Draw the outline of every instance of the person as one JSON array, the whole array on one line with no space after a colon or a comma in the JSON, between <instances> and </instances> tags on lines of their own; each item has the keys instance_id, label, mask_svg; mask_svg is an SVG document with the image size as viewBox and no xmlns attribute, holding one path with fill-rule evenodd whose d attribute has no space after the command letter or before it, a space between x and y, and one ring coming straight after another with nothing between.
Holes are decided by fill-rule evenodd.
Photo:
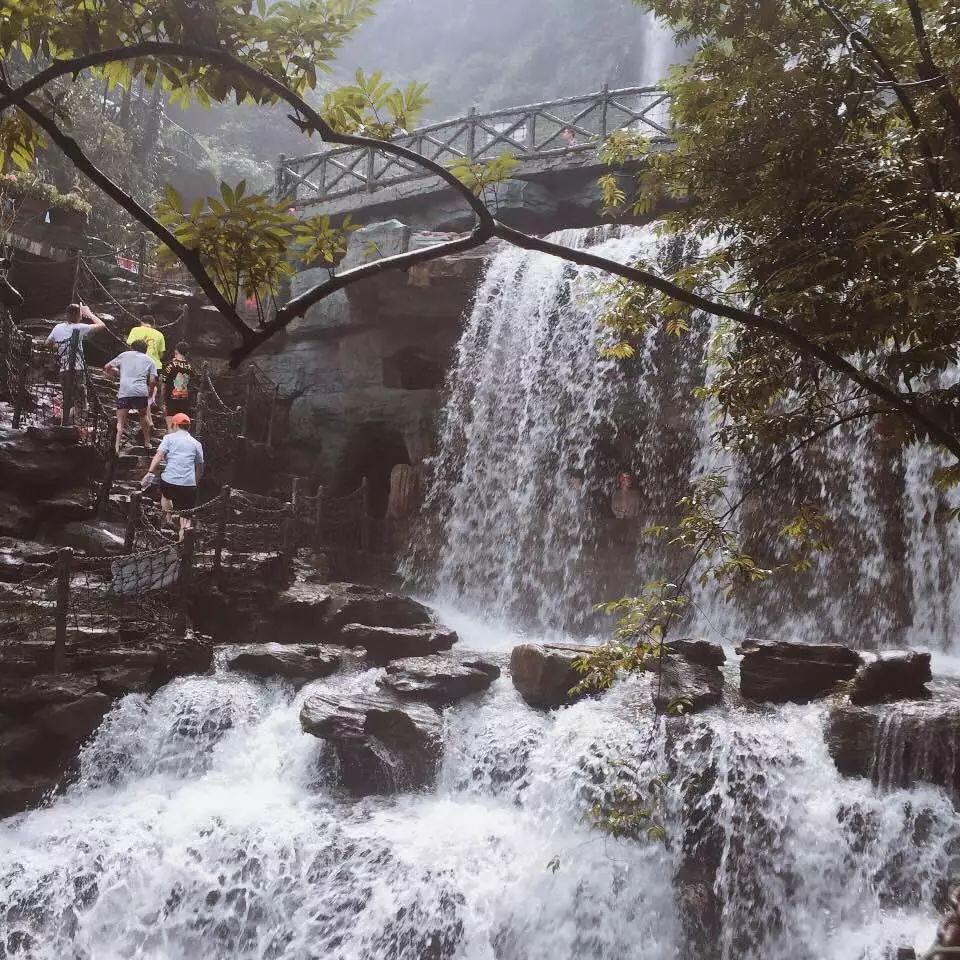
<instances>
[{"instance_id":1,"label":"person","mask_svg":"<svg viewBox=\"0 0 960 960\"><path fill-rule=\"evenodd\" d=\"M143 341L147 343L147 354L154 363L157 374L158 384L163 364L163 357L166 351L166 342L163 333L155 328L156 321L153 315L145 314L141 319L140 324L131 329L127 339L127 344L131 346L138 341ZM156 401L156 393L151 393L149 406L153 407Z\"/></svg>"},{"instance_id":2,"label":"person","mask_svg":"<svg viewBox=\"0 0 960 960\"><path fill-rule=\"evenodd\" d=\"M622 472L617 475L616 482L616 488L612 495L610 504L613 515L618 519L627 519L636 518L640 512L640 492L633 488L633 478L630 473Z\"/></svg>"},{"instance_id":3,"label":"person","mask_svg":"<svg viewBox=\"0 0 960 960\"><path fill-rule=\"evenodd\" d=\"M69 411L62 402L62 422L66 424L71 422L73 409L82 410L85 405L85 363L83 347L84 339L89 335L107 328L106 324L82 303L72 303L66 308L64 319L54 326L46 341L47 345L56 349L58 354L58 370L63 398L69 393L72 398ZM79 343L74 363L73 381L68 392L68 384L71 378L70 369L70 344L75 331L79 333Z\"/></svg>"},{"instance_id":4,"label":"person","mask_svg":"<svg viewBox=\"0 0 960 960\"><path fill-rule=\"evenodd\" d=\"M564 141L567 146L572 146L576 144L576 136L574 130L568 126L563 128L561 135Z\"/></svg>"},{"instance_id":5,"label":"person","mask_svg":"<svg viewBox=\"0 0 960 960\"><path fill-rule=\"evenodd\" d=\"M175 430L172 421L174 416L179 413L192 415L193 393L192 387L193 369L188 359L189 346L184 340L175 345L173 358L167 365L163 372L164 413L166 418L168 434Z\"/></svg>"},{"instance_id":6,"label":"person","mask_svg":"<svg viewBox=\"0 0 960 960\"><path fill-rule=\"evenodd\" d=\"M152 429L152 421L149 405L150 394L156 387L157 377L154 362L147 354L147 344L143 341L135 341L132 350L125 351L105 365L104 370L108 377L119 379L117 399L117 426L116 453L120 453L129 411L134 410L138 412L145 447L149 449Z\"/></svg>"},{"instance_id":7,"label":"person","mask_svg":"<svg viewBox=\"0 0 960 960\"><path fill-rule=\"evenodd\" d=\"M184 413L177 413L171 418L174 431L164 437L142 482L144 486L149 483L151 474L155 475L163 467L159 482L162 509L168 524L172 524L172 510L180 511L192 509L197 505L198 486L203 474L204 458L202 445L190 433L191 419ZM180 515L180 540L191 525L191 518Z\"/></svg>"}]
</instances>

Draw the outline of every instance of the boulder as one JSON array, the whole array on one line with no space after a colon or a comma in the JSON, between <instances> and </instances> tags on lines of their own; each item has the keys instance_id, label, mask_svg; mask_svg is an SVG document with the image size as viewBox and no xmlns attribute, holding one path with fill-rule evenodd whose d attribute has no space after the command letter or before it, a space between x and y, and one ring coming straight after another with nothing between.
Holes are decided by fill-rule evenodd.
<instances>
[{"instance_id":1,"label":"boulder","mask_svg":"<svg viewBox=\"0 0 960 960\"><path fill-rule=\"evenodd\" d=\"M876 660L865 664L855 676L850 692L850 701L856 705L866 705L905 699L925 699L931 697L926 685L932 678L930 653L911 652L882 655Z\"/></svg>"},{"instance_id":2,"label":"boulder","mask_svg":"<svg viewBox=\"0 0 960 960\"><path fill-rule=\"evenodd\" d=\"M510 669L514 685L526 702L535 707L553 708L573 702L577 697L569 692L583 677L573 665L593 648L588 647L545 644L523 644L514 648L511 655Z\"/></svg>"},{"instance_id":3,"label":"boulder","mask_svg":"<svg viewBox=\"0 0 960 960\"><path fill-rule=\"evenodd\" d=\"M38 711L47 707L71 703L97 691L96 677L91 675L77 676L54 674L36 676L28 679L0 680L0 713L16 718L31 716Z\"/></svg>"},{"instance_id":4,"label":"boulder","mask_svg":"<svg viewBox=\"0 0 960 960\"><path fill-rule=\"evenodd\" d=\"M386 667L386 675L379 681L380 685L403 697L408 697L438 704L450 703L487 689L500 674L499 667L479 661L461 662L440 655L397 660Z\"/></svg>"},{"instance_id":5,"label":"boulder","mask_svg":"<svg viewBox=\"0 0 960 960\"><path fill-rule=\"evenodd\" d=\"M348 651L342 648L315 644L290 645L275 643L266 643L239 648L235 653L228 654L227 665L229 670L249 673L264 679L280 678L288 680L298 688L309 682L329 676L339 670Z\"/></svg>"},{"instance_id":6,"label":"boulder","mask_svg":"<svg viewBox=\"0 0 960 960\"><path fill-rule=\"evenodd\" d=\"M778 703L788 702L805 703L828 695L835 690L838 683L852 679L863 662L859 654L853 650L840 644L808 644L780 641L770 642L747 639L736 651L742 655L740 670L740 693L747 700Z\"/></svg>"},{"instance_id":7,"label":"boulder","mask_svg":"<svg viewBox=\"0 0 960 960\"><path fill-rule=\"evenodd\" d=\"M395 628L384 626L370 626L358 623L348 623L337 632L337 642L348 647L364 647L368 659L372 664L382 665L395 660L413 657L424 657L450 649L458 639L457 634L449 630L434 628Z\"/></svg>"},{"instance_id":8,"label":"boulder","mask_svg":"<svg viewBox=\"0 0 960 960\"><path fill-rule=\"evenodd\" d=\"M95 556L99 556L122 553L124 547L125 531L125 524L88 521L75 521L67 524L48 538L50 542L62 547L70 547Z\"/></svg>"},{"instance_id":9,"label":"boulder","mask_svg":"<svg viewBox=\"0 0 960 960\"><path fill-rule=\"evenodd\" d=\"M896 703L886 706L844 706L831 710L825 732L828 749L840 773L849 776L866 777L883 788L910 788L921 782L945 788L955 800L960 799L960 709L954 696L947 700Z\"/></svg>"},{"instance_id":10,"label":"boulder","mask_svg":"<svg viewBox=\"0 0 960 960\"><path fill-rule=\"evenodd\" d=\"M661 680L653 683L651 694L657 712L665 714L692 714L722 703L724 680L719 666L690 661L680 656L669 654L663 658Z\"/></svg>"},{"instance_id":11,"label":"boulder","mask_svg":"<svg viewBox=\"0 0 960 960\"><path fill-rule=\"evenodd\" d=\"M55 736L63 743L79 744L88 738L96 729L112 704L112 698L106 694L98 691L86 695L68 703L55 704L42 708L32 715L31 721L45 731Z\"/></svg>"},{"instance_id":12,"label":"boulder","mask_svg":"<svg viewBox=\"0 0 960 960\"><path fill-rule=\"evenodd\" d=\"M432 707L402 701L386 693L378 695L363 694L345 695L318 693L307 698L300 713L301 727L307 733L330 742L338 761L340 783L353 795L387 794L427 788L434 782L442 752L441 717Z\"/></svg>"},{"instance_id":13,"label":"boulder","mask_svg":"<svg viewBox=\"0 0 960 960\"><path fill-rule=\"evenodd\" d=\"M726 656L721 645L702 639L679 638L681 639L670 640L665 643L666 650L681 657L688 662L708 666L720 667L726 662Z\"/></svg>"}]
</instances>

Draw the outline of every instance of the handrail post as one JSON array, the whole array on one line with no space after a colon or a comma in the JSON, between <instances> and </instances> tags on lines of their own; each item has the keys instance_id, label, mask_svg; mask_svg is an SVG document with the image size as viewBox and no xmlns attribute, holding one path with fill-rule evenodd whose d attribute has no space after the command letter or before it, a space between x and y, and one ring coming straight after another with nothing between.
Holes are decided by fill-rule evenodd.
<instances>
[{"instance_id":1,"label":"handrail post","mask_svg":"<svg viewBox=\"0 0 960 960\"><path fill-rule=\"evenodd\" d=\"M322 549L323 544L322 539L323 511L323 507L324 489L323 485L319 485L316 494L316 500L313 519L313 526L314 530L313 541L313 547L316 551Z\"/></svg>"},{"instance_id":2,"label":"handrail post","mask_svg":"<svg viewBox=\"0 0 960 960\"><path fill-rule=\"evenodd\" d=\"M101 518L105 515L110 499L116 464L116 452L114 443L108 443L103 478L98 495L96 509L96 515Z\"/></svg>"},{"instance_id":3,"label":"handrail post","mask_svg":"<svg viewBox=\"0 0 960 960\"><path fill-rule=\"evenodd\" d=\"M369 552L370 542L369 487L368 480L365 475L361 482L361 497L360 536L361 550L365 553Z\"/></svg>"},{"instance_id":4,"label":"handrail post","mask_svg":"<svg viewBox=\"0 0 960 960\"><path fill-rule=\"evenodd\" d=\"M196 408L197 412L195 425L193 433L196 438L200 439L202 435L204 423L204 412L206 400L206 392L205 387L208 376L208 367L205 362L201 368L200 386L197 392Z\"/></svg>"},{"instance_id":5,"label":"handrail post","mask_svg":"<svg viewBox=\"0 0 960 960\"><path fill-rule=\"evenodd\" d=\"M124 553L129 554L133 552L135 541L137 523L140 517L141 509L141 502L142 494L139 492L134 492L130 497L128 507L124 544Z\"/></svg>"},{"instance_id":6,"label":"handrail post","mask_svg":"<svg viewBox=\"0 0 960 960\"><path fill-rule=\"evenodd\" d=\"M241 434L236 439L235 454L232 475L232 487L242 489L241 482L246 456L247 439L245 435Z\"/></svg>"},{"instance_id":7,"label":"handrail post","mask_svg":"<svg viewBox=\"0 0 960 960\"><path fill-rule=\"evenodd\" d=\"M243 436L248 436L250 431L250 412L255 384L255 370L251 364L248 369L244 398L241 432Z\"/></svg>"},{"instance_id":8,"label":"handrail post","mask_svg":"<svg viewBox=\"0 0 960 960\"><path fill-rule=\"evenodd\" d=\"M63 548L58 551L56 570L57 569L55 626L55 636L53 656L53 673L62 673L65 666L67 621L70 599L70 586L73 550L69 548Z\"/></svg>"},{"instance_id":9,"label":"handrail post","mask_svg":"<svg viewBox=\"0 0 960 960\"><path fill-rule=\"evenodd\" d=\"M468 159L471 163L475 162L476 156L476 134L478 108L475 105L470 108L468 113L467 122L468 131L467 132L467 155Z\"/></svg>"},{"instance_id":10,"label":"handrail post","mask_svg":"<svg viewBox=\"0 0 960 960\"><path fill-rule=\"evenodd\" d=\"M376 170L375 166L376 152L374 148L368 146L367 150L366 173L366 187L368 193L372 193L376 190L375 183L375 174Z\"/></svg>"},{"instance_id":11,"label":"handrail post","mask_svg":"<svg viewBox=\"0 0 960 960\"><path fill-rule=\"evenodd\" d=\"M27 341L26 355L20 369L17 374L17 382L15 394L13 418L12 424L15 429L19 429L27 398L27 383L28 375L33 363L33 355L32 344Z\"/></svg>"},{"instance_id":12,"label":"handrail post","mask_svg":"<svg viewBox=\"0 0 960 960\"><path fill-rule=\"evenodd\" d=\"M607 137L608 133L607 127L608 123L609 83L603 83L601 90L602 99L601 112L601 126L600 137L601 141L605 141Z\"/></svg>"},{"instance_id":13,"label":"handrail post","mask_svg":"<svg viewBox=\"0 0 960 960\"><path fill-rule=\"evenodd\" d=\"M72 412L75 389L76 367L80 341L80 335L79 330L74 330L69 341L68 352L68 361L66 373L66 377L63 382L61 421L61 426L69 426L73 423Z\"/></svg>"},{"instance_id":14,"label":"handrail post","mask_svg":"<svg viewBox=\"0 0 960 960\"><path fill-rule=\"evenodd\" d=\"M221 493L223 500L217 522L213 567L214 573L218 573L222 567L222 557L225 544L227 521L231 507L230 503L232 494L232 490L229 484L224 484Z\"/></svg>"},{"instance_id":15,"label":"handrail post","mask_svg":"<svg viewBox=\"0 0 960 960\"><path fill-rule=\"evenodd\" d=\"M279 385L275 385L271 401L267 430L266 442L268 447L272 447L273 443L274 423L276 409L278 404L279 392Z\"/></svg>"}]
</instances>

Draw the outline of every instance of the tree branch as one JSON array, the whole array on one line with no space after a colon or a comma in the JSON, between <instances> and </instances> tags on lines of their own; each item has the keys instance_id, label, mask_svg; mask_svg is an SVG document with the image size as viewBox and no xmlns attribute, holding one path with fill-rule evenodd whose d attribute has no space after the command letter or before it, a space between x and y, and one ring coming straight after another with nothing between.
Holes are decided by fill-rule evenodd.
<instances>
[{"instance_id":1,"label":"tree branch","mask_svg":"<svg viewBox=\"0 0 960 960\"><path fill-rule=\"evenodd\" d=\"M956 133L960 136L960 104L953 92L948 80L941 69L934 61L920 6L917 0L906 0L908 5L921 57L917 72L921 80L929 81L934 88L938 90L938 99L944 111L955 127Z\"/></svg>"},{"instance_id":2,"label":"tree branch","mask_svg":"<svg viewBox=\"0 0 960 960\"><path fill-rule=\"evenodd\" d=\"M26 100L17 103L17 108L24 112L35 124L43 130L81 172L174 252L198 283L210 300L247 342L251 331L238 315L234 306L227 301L204 268L197 253L183 244L165 227L94 164L86 155L74 139L63 132L54 121ZM0 80L0 90L11 89Z\"/></svg>"}]
</instances>

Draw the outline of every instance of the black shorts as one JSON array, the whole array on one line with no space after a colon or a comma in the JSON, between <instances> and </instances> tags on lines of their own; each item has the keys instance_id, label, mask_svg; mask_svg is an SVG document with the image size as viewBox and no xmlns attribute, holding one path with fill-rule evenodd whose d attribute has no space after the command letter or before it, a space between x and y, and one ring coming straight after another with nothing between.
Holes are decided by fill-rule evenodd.
<instances>
[{"instance_id":1,"label":"black shorts","mask_svg":"<svg viewBox=\"0 0 960 960\"><path fill-rule=\"evenodd\" d=\"M137 397L126 397L128 398L119 397L117 401L117 406L118 410L146 410L149 402L149 398L145 396L139 396Z\"/></svg>"},{"instance_id":2,"label":"black shorts","mask_svg":"<svg viewBox=\"0 0 960 960\"><path fill-rule=\"evenodd\" d=\"M165 410L166 416L170 417L182 413L192 417L192 405L189 399L170 399L166 401Z\"/></svg>"},{"instance_id":3,"label":"black shorts","mask_svg":"<svg viewBox=\"0 0 960 960\"><path fill-rule=\"evenodd\" d=\"M198 489L195 485L189 486L171 484L165 481L161 477L159 481L159 487L162 496L172 502L173 506L179 510L186 510L194 508L197 504L198 494Z\"/></svg>"}]
</instances>

